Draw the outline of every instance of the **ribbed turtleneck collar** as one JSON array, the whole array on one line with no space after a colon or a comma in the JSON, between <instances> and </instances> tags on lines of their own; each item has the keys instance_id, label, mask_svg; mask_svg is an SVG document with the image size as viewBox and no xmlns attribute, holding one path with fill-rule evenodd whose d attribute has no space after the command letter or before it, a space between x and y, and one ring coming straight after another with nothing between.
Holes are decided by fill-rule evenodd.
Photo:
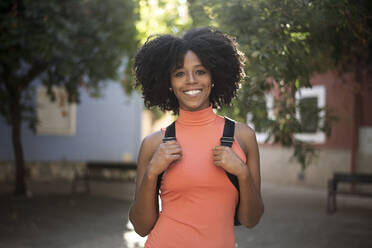
<instances>
[{"instance_id":1,"label":"ribbed turtleneck collar","mask_svg":"<svg viewBox=\"0 0 372 248\"><path fill-rule=\"evenodd\" d=\"M203 110L191 112L192 111L187 111L180 109L179 112L179 116L177 120L180 124L187 125L204 125L212 122L216 119L217 115L213 112L212 106L209 107L204 109Z\"/></svg>"}]
</instances>

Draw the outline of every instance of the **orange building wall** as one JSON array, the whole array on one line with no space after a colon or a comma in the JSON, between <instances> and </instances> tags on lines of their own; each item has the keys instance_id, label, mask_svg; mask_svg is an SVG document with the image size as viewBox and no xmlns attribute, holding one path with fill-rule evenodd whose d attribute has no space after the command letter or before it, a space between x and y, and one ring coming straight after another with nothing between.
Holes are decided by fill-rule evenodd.
<instances>
[{"instance_id":1,"label":"orange building wall","mask_svg":"<svg viewBox=\"0 0 372 248\"><path fill-rule=\"evenodd\" d=\"M350 150L352 147L352 139L354 111L353 90L352 91L353 78L351 74L341 76L336 72L329 72L321 74L314 74L310 80L312 85L324 85L326 90L326 106L337 119L336 121L332 122L331 136L326 138L326 142L323 144L315 145L319 148L339 149L344 150ZM363 105L361 121L361 126L372 126L372 91L362 93L363 101ZM259 145L265 147L275 146L277 145L263 143ZM274 89L274 96L277 89Z\"/></svg>"},{"instance_id":2,"label":"orange building wall","mask_svg":"<svg viewBox=\"0 0 372 248\"><path fill-rule=\"evenodd\" d=\"M314 75L311 80L312 85L325 85L326 89L326 107L331 110L332 114L336 116L338 120L332 123L332 127L331 136L327 138L325 144L319 146L322 147L340 149L351 149L352 139L353 106L353 97L352 92L348 83L344 82L338 77L336 73L329 72L327 73Z\"/></svg>"},{"instance_id":3,"label":"orange building wall","mask_svg":"<svg viewBox=\"0 0 372 248\"><path fill-rule=\"evenodd\" d=\"M372 126L372 90L368 92L364 92L363 97L363 105L364 107L362 111L363 111L362 123L360 124L363 126Z\"/></svg>"}]
</instances>

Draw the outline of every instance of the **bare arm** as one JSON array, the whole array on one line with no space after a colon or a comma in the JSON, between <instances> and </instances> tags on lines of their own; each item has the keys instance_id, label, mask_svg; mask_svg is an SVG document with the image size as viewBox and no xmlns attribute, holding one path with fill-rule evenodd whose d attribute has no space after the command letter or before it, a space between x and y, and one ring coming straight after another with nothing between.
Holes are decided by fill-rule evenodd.
<instances>
[{"instance_id":1,"label":"bare arm","mask_svg":"<svg viewBox=\"0 0 372 248\"><path fill-rule=\"evenodd\" d=\"M157 178L173 161L181 157L181 150L176 141L171 141L166 143L162 143L163 134L159 131L152 134L144 139L139 152L136 185L135 199L129 211L129 218L134 227L135 231L142 236L146 236L153 228L157 220L159 212L158 199L156 190Z\"/></svg>"},{"instance_id":2,"label":"bare arm","mask_svg":"<svg viewBox=\"0 0 372 248\"><path fill-rule=\"evenodd\" d=\"M259 152L255 134L253 130L248 127L247 125L238 123L237 128L237 139L241 141L245 147L247 160L245 168L242 172L237 175L239 183L240 193L240 202L238 211L238 215L239 221L247 227L251 228L257 225L264 211L264 206L263 201L261 195L261 186L260 165Z\"/></svg>"},{"instance_id":3,"label":"bare arm","mask_svg":"<svg viewBox=\"0 0 372 248\"><path fill-rule=\"evenodd\" d=\"M235 137L245 153L247 158L246 164L233 152L231 148L222 146L217 146L214 150L214 162L216 166L220 166L233 175L237 176L239 184L240 194L240 201L238 209L238 218L241 224L245 225L246 227L251 228L257 225L264 211L264 205L261 196L261 180L260 176L259 153L255 135L252 129L250 129L247 125L240 123L236 123L236 133Z\"/></svg>"}]
</instances>

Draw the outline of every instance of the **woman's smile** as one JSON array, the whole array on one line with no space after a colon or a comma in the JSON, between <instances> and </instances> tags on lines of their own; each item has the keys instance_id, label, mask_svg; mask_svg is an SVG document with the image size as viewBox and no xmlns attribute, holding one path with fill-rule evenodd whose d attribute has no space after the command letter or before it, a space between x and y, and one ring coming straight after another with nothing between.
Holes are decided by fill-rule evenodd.
<instances>
[{"instance_id":1,"label":"woman's smile","mask_svg":"<svg viewBox=\"0 0 372 248\"><path fill-rule=\"evenodd\" d=\"M192 90L184 91L184 93L190 96L196 96L200 94L201 92L200 88L199 90Z\"/></svg>"},{"instance_id":2,"label":"woman's smile","mask_svg":"<svg viewBox=\"0 0 372 248\"><path fill-rule=\"evenodd\" d=\"M188 90L190 91L185 91L185 94L190 95L195 95L201 92L201 90Z\"/></svg>"}]
</instances>

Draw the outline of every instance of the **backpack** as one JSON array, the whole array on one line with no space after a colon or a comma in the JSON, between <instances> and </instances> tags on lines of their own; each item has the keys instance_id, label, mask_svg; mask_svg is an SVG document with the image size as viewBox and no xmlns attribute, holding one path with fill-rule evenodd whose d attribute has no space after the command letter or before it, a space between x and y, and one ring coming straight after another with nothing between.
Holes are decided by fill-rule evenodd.
<instances>
[{"instance_id":1,"label":"backpack","mask_svg":"<svg viewBox=\"0 0 372 248\"><path fill-rule=\"evenodd\" d=\"M235 122L230 119L226 117L225 116L225 121L223 133L222 137L220 138L220 142L221 146L225 146L232 147L233 141L234 143L234 138ZM228 173L230 172L225 171L228 178L238 191L238 201L235 212L234 221L234 225L236 226L241 225L239 221L238 222L237 212L239 204L240 199L239 194L240 193L238 181L237 177L235 175ZM164 143L168 141L175 140L176 140L175 129L175 122L171 123L166 129L165 134L163 141ZM159 193L160 188L161 184L161 180L164 172L162 172L158 177L157 181L157 185L156 192Z\"/></svg>"}]
</instances>

